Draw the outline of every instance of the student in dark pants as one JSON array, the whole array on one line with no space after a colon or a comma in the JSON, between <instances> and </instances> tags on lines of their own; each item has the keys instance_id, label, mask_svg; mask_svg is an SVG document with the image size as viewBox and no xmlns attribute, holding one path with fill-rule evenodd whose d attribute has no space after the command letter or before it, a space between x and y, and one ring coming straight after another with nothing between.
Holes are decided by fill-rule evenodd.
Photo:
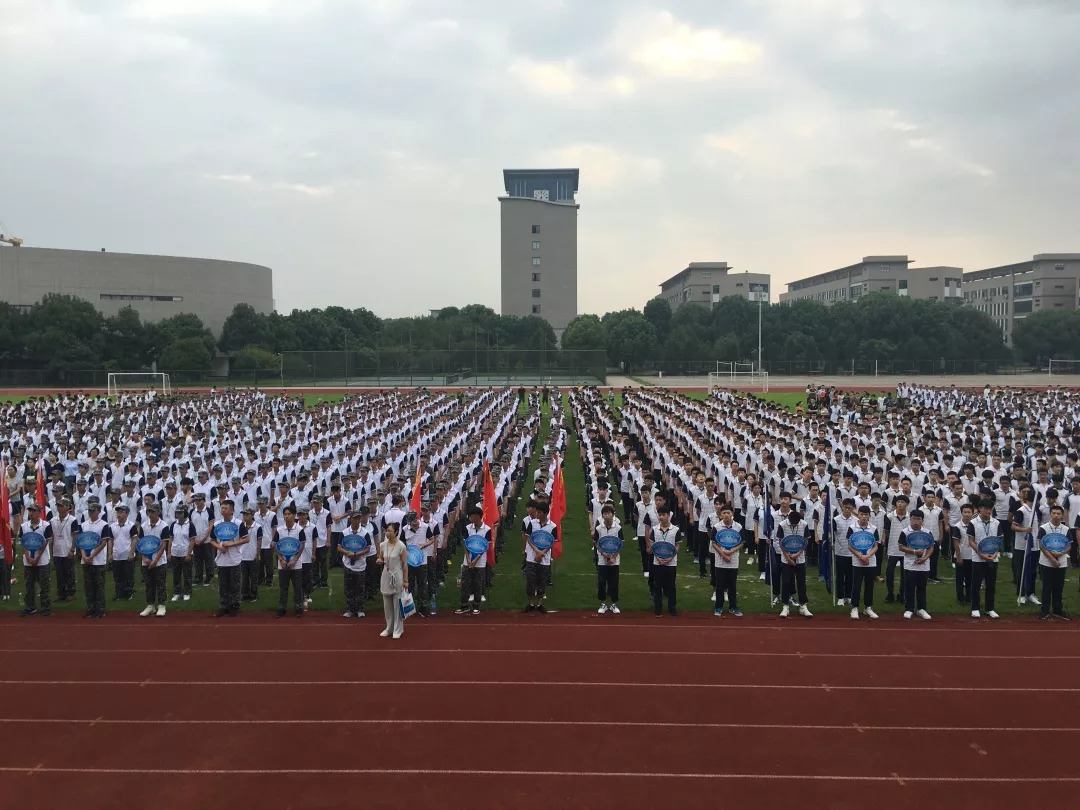
<instances>
[{"instance_id":1,"label":"student in dark pants","mask_svg":"<svg viewBox=\"0 0 1080 810\"><path fill-rule=\"evenodd\" d=\"M910 619L917 614L923 621L931 618L926 609L926 588L930 572L930 563L937 543L932 543L928 549L915 549L908 545L908 536L918 532L924 532L923 525L924 513L917 508L909 514L910 531L901 533L898 541L899 547L904 555L904 567L905 571L904 590L905 619Z\"/></svg>"},{"instance_id":2,"label":"student in dark pants","mask_svg":"<svg viewBox=\"0 0 1080 810\"><path fill-rule=\"evenodd\" d=\"M1070 549L1073 544L1073 539L1062 520L1064 512L1063 507L1055 505L1050 509L1050 521L1040 527L1038 534L1040 550L1039 566L1042 578L1042 601L1039 618L1045 620L1053 616L1062 619L1069 619L1063 608L1063 593L1065 576L1069 563ZM1061 535L1059 542L1053 543L1051 548L1047 548L1046 539L1050 535Z\"/></svg>"},{"instance_id":3,"label":"student in dark pants","mask_svg":"<svg viewBox=\"0 0 1080 810\"><path fill-rule=\"evenodd\" d=\"M737 583L740 552L746 540L729 549L715 541L717 533L724 530L737 532L741 538L745 537L742 531L742 526L734 521L732 508L723 502L722 498L718 497L714 499L714 508L719 509L719 516L710 516L710 527L709 532L711 549L714 556L715 594L714 616L722 616L726 594L731 614L736 617L742 616L737 600Z\"/></svg>"},{"instance_id":4,"label":"student in dark pants","mask_svg":"<svg viewBox=\"0 0 1080 810\"><path fill-rule=\"evenodd\" d=\"M650 533L648 550L652 557L650 584L653 595L655 616L661 616L663 599L667 597L668 611L671 616L677 615L676 579L678 556L684 538L677 526L671 524L671 508L665 503L658 508L659 525ZM674 547L674 555L667 551L659 556L655 551L656 543L667 543Z\"/></svg>"},{"instance_id":5,"label":"student in dark pants","mask_svg":"<svg viewBox=\"0 0 1080 810\"><path fill-rule=\"evenodd\" d=\"M778 557L781 567L781 580L782 584L781 599L782 607L779 616L788 617L790 610L790 601L796 593L800 614L808 618L813 616L807 605L806 582L806 554L805 545L800 552L793 554L784 549L782 541L785 536L801 536L805 540L807 525L795 509L791 509L784 517L778 520L776 531L779 549ZM782 503L785 496L781 494Z\"/></svg>"},{"instance_id":6,"label":"student in dark pants","mask_svg":"<svg viewBox=\"0 0 1080 810\"><path fill-rule=\"evenodd\" d=\"M871 508L865 505L859 507L857 524L848 530L848 546L852 556L851 619L859 619L860 600L863 605L863 614L872 619L879 618L873 608L874 592L877 570L877 557L880 551L881 539L879 529L870 522ZM867 551L862 552L851 545L851 538L857 532L868 532L874 536L875 542Z\"/></svg>"},{"instance_id":7,"label":"student in dark pants","mask_svg":"<svg viewBox=\"0 0 1080 810\"><path fill-rule=\"evenodd\" d=\"M621 555L619 551L608 553L601 548L601 539L613 538L620 547L622 543L622 527L614 518L614 506L606 503L602 508L602 518L593 529L593 542L596 547L597 559L598 594L599 605L598 613L603 614L609 611L615 614L621 613L618 607L619 591L619 582Z\"/></svg>"},{"instance_id":8,"label":"student in dark pants","mask_svg":"<svg viewBox=\"0 0 1080 810\"><path fill-rule=\"evenodd\" d=\"M974 537L974 526L971 520L975 508L969 503L964 503L961 507L961 520L959 524L951 527L950 532L955 566L957 604L970 604L971 576L972 576L970 539Z\"/></svg>"},{"instance_id":9,"label":"student in dark pants","mask_svg":"<svg viewBox=\"0 0 1080 810\"><path fill-rule=\"evenodd\" d=\"M979 517L972 522L974 533L968 537L968 543L971 550L971 618L979 618L981 614L981 591L985 582L985 606L988 618L995 619L999 617L994 609L998 561L1001 552L985 553L979 549L978 543L988 537L997 536L997 521L992 518L993 499L979 501Z\"/></svg>"}]
</instances>

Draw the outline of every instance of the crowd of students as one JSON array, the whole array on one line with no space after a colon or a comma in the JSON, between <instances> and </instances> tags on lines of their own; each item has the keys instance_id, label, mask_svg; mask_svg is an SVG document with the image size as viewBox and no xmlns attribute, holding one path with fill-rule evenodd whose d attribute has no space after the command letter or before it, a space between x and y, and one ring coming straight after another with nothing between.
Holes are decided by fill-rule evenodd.
<instances>
[{"instance_id":1,"label":"crowd of students","mask_svg":"<svg viewBox=\"0 0 1080 810\"><path fill-rule=\"evenodd\" d=\"M24 580L22 616L52 613L52 584L61 603L76 599L76 569L82 567L86 618L105 616L108 571L115 601L134 600L137 570L147 599L142 616L165 616L167 603L190 601L193 588L218 584L218 616L232 616L278 578L278 615L301 615L329 585L328 568L343 567L347 618L364 617L365 602L388 590L409 588L421 616L434 611L457 545L484 525L467 528L478 499L482 471L488 464L501 518L513 512L519 481L531 455L539 421L539 396L533 393L524 404L510 390L454 393L415 391L370 392L307 410L299 399L244 390L163 398L152 394L124 394L118 398L60 395L0 406L0 454L6 465L6 485L14 543L0 559L0 599L8 601L20 567ZM479 613L489 579L480 564L462 577L462 612ZM393 583L383 576L385 551L400 539L410 564ZM388 635L401 634L388 620Z\"/></svg>"},{"instance_id":2,"label":"crowd of students","mask_svg":"<svg viewBox=\"0 0 1080 810\"><path fill-rule=\"evenodd\" d=\"M949 570L957 599L975 617L997 618L998 563L1007 560L1019 603L1039 608L1038 617L1067 619L1062 596L1080 519L1076 416L1080 400L1069 391L963 390L903 385L871 405L816 391L819 408L795 411L723 389L700 401L656 387L623 391L621 407L594 387L551 392L547 444L540 452L520 531L527 612L543 613L561 533L552 516L552 490L569 440L580 441L600 613L618 613L624 542L633 539L656 615L678 613L676 579L680 559L713 585L714 613L739 616L739 567L754 566L782 616L812 616L806 585L808 567L853 618L876 619L875 600L883 585L885 602L903 602L905 618L930 620L925 593ZM420 616L432 613L460 549L458 614L479 614L507 537L549 392L502 389L454 394L419 391L368 392L305 411L301 400L249 390L165 397L60 395L0 406L0 455L5 463L16 569L0 559L0 599L8 600L21 566L25 615L51 613L53 586L58 601L74 600L81 567L87 618L105 615L108 573L116 600L135 599L137 572L147 600L142 616L165 616L167 603L189 601L194 588L218 583L218 616L233 615L278 580L278 615L302 615L329 586L329 568L343 567L346 618L363 617L369 599L410 591ZM489 463L498 514L484 513L484 466ZM384 600L388 635L401 636L395 601Z\"/></svg>"}]
</instances>

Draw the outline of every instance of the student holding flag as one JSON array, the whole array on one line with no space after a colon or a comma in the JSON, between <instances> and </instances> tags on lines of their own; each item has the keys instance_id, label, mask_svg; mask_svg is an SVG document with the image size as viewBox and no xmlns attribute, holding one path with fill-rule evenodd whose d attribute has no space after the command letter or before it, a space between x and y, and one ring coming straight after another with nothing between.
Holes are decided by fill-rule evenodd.
<instances>
[{"instance_id":1,"label":"student holding flag","mask_svg":"<svg viewBox=\"0 0 1080 810\"><path fill-rule=\"evenodd\" d=\"M597 559L598 597L600 604L597 613L603 614L609 611L614 614L621 613L618 606L621 551L623 541L621 523L614 517L615 510L613 504L605 504L601 511L602 516L593 529L593 538Z\"/></svg>"}]
</instances>

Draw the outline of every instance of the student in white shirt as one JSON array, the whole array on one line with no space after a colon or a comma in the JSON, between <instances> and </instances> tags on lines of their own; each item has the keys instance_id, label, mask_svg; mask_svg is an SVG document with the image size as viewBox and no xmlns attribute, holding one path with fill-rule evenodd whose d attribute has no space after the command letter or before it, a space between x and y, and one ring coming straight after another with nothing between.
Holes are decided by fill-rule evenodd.
<instances>
[{"instance_id":1,"label":"student in white shirt","mask_svg":"<svg viewBox=\"0 0 1080 810\"><path fill-rule=\"evenodd\" d=\"M156 502L147 506L147 516L139 527L138 536L143 537L157 536L161 541L161 545L151 557L136 553L143 568L146 600L146 606L140 615L145 617L153 615L163 617L166 613L166 575L168 560L167 554L171 536L169 524L161 518L161 508Z\"/></svg>"},{"instance_id":2,"label":"student in white shirt","mask_svg":"<svg viewBox=\"0 0 1080 810\"><path fill-rule=\"evenodd\" d=\"M1068 527L1061 521L1064 514L1063 507L1055 505L1050 508L1050 521L1039 527L1038 542L1040 555L1039 562L1042 579L1042 606L1038 618L1044 620L1050 619L1052 615L1058 618L1068 620L1069 616L1065 613L1063 605L1063 590L1072 542L1068 532ZM1062 535L1063 549L1055 548L1047 549L1045 541L1048 535Z\"/></svg>"},{"instance_id":3,"label":"student in white shirt","mask_svg":"<svg viewBox=\"0 0 1080 810\"><path fill-rule=\"evenodd\" d=\"M731 614L737 618L743 615L738 606L737 593L737 583L740 552L744 544L744 539L732 547L717 542L717 534L722 531L734 531L743 539L742 526L733 520L733 509L718 496L713 502L715 514L710 516L708 529L711 549L714 559L715 583L715 600L714 615L722 617L726 593Z\"/></svg>"},{"instance_id":4,"label":"student in white shirt","mask_svg":"<svg viewBox=\"0 0 1080 810\"><path fill-rule=\"evenodd\" d=\"M234 501L226 497L218 503L222 515L214 521L208 542L217 553L215 560L219 579L219 605L216 616L221 617L226 615L237 616L240 609L240 589L241 583L240 566L242 554L241 547L249 543L247 528L241 520L234 517ZM226 524L231 524L236 528L227 530L229 534L235 534L232 538L224 537L226 530L222 527Z\"/></svg>"},{"instance_id":5,"label":"student in white shirt","mask_svg":"<svg viewBox=\"0 0 1080 810\"><path fill-rule=\"evenodd\" d=\"M22 553L25 583L25 592L24 607L19 616L28 616L36 612L36 592L40 589L41 616L51 616L50 548L52 541L52 529L49 522L41 519L41 506L32 502L27 508L28 519L21 524L19 534L21 546L23 536L30 534L41 536L41 547L32 552L24 547Z\"/></svg>"},{"instance_id":6,"label":"student in white shirt","mask_svg":"<svg viewBox=\"0 0 1080 810\"><path fill-rule=\"evenodd\" d=\"M296 521L296 509L291 502L282 507L282 520L275 528L273 546L275 552L281 539L286 538L299 540L300 550L287 561L282 554L277 552L279 589L279 601L276 615L280 618L285 615L290 584L293 590L294 616L299 618L303 615L305 594L302 577L301 558L304 553L310 554L310 542L306 532Z\"/></svg>"},{"instance_id":7,"label":"student in white shirt","mask_svg":"<svg viewBox=\"0 0 1080 810\"><path fill-rule=\"evenodd\" d=\"M930 562L936 545L933 541L927 549L915 549L908 545L908 538L915 533L930 534L923 529L924 513L916 508L908 515L909 527L898 537L898 547L904 555L904 603L905 607L904 618L911 619L916 613L922 620L931 620L926 608L926 588L930 571Z\"/></svg>"},{"instance_id":8,"label":"student in white shirt","mask_svg":"<svg viewBox=\"0 0 1080 810\"><path fill-rule=\"evenodd\" d=\"M366 538L368 546L361 551L351 552L341 548L344 571L344 584L346 608L344 618L361 618L365 616L364 610L366 575L366 570L371 549L377 546L378 540L374 525L369 519L370 511L367 506L362 506L356 511L351 513L343 535L359 535Z\"/></svg>"},{"instance_id":9,"label":"student in white shirt","mask_svg":"<svg viewBox=\"0 0 1080 810\"><path fill-rule=\"evenodd\" d=\"M257 602L260 581L259 570L259 558L262 542L262 532L261 525L256 523L252 506L248 505L241 510L241 518L247 530L249 542L241 547L241 560L240 564L241 574L240 597L242 602Z\"/></svg>"},{"instance_id":10,"label":"student in white shirt","mask_svg":"<svg viewBox=\"0 0 1080 810\"><path fill-rule=\"evenodd\" d=\"M661 616L663 600L666 595L669 615L678 616L676 582L678 554L682 546L683 537L677 526L671 523L671 507L663 502L656 510L659 520L658 525L650 531L648 539L648 551L652 556L652 566L650 576L650 585L653 594L654 612L657 617ZM657 554L654 548L661 541L674 547L675 551L671 556Z\"/></svg>"},{"instance_id":11,"label":"student in white shirt","mask_svg":"<svg viewBox=\"0 0 1080 810\"><path fill-rule=\"evenodd\" d=\"M979 618L981 605L980 599L982 587L985 582L985 605L988 616L992 619L998 618L998 613L994 610L998 561L1001 552L985 553L979 549L978 545L984 538L997 536L998 524L991 514L994 504L992 497L978 502L979 516L973 520L974 534L968 538L971 555L972 569L971 592L971 618Z\"/></svg>"},{"instance_id":12,"label":"student in white shirt","mask_svg":"<svg viewBox=\"0 0 1080 810\"><path fill-rule=\"evenodd\" d=\"M169 552L169 568L172 574L172 601L189 601L191 597L195 528L188 518L188 507L184 504L178 504L174 511L175 520L170 529L171 540Z\"/></svg>"},{"instance_id":13,"label":"student in white shirt","mask_svg":"<svg viewBox=\"0 0 1080 810\"><path fill-rule=\"evenodd\" d=\"M600 546L605 539L610 543L621 546L623 541L621 524L614 516L614 505L606 504L602 507L601 520L596 523L593 530L593 541L596 548L599 608L598 613L603 614L609 612L619 615L620 611L618 606L621 551L611 553L603 551Z\"/></svg>"},{"instance_id":14,"label":"student in white shirt","mask_svg":"<svg viewBox=\"0 0 1080 810\"><path fill-rule=\"evenodd\" d=\"M871 508L864 505L859 507L857 523L849 529L847 534L849 551L852 556L851 618L858 619L860 598L864 604L863 614L872 619L877 619L878 615L873 611L874 589L877 566L876 557L881 545L881 535L878 527L871 522ZM875 541L867 551L862 552L851 545L850 540L856 532L868 532L874 536Z\"/></svg>"},{"instance_id":15,"label":"student in white shirt","mask_svg":"<svg viewBox=\"0 0 1080 810\"><path fill-rule=\"evenodd\" d=\"M548 569L551 563L554 546L544 549L535 546L530 536L535 532L540 531L550 533L558 542L558 527L548 519L550 505L545 500L535 503L537 517L533 518L525 548L525 581L528 604L525 612L538 612L542 614L547 612L543 604L548 582Z\"/></svg>"}]
</instances>

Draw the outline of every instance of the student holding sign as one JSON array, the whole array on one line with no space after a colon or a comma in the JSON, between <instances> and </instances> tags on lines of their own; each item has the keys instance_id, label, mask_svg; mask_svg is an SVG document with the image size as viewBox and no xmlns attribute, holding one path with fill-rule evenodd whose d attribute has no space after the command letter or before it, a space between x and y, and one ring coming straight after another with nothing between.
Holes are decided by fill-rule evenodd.
<instances>
[{"instance_id":1,"label":"student holding sign","mask_svg":"<svg viewBox=\"0 0 1080 810\"><path fill-rule=\"evenodd\" d=\"M294 614L297 619L303 615L304 593L300 562L303 550L309 545L307 534L296 521L296 507L290 502L282 508L282 522L276 527L272 546L277 555L278 569L279 593L278 609L276 614L279 618L285 615L290 585L292 585Z\"/></svg>"},{"instance_id":2,"label":"student holding sign","mask_svg":"<svg viewBox=\"0 0 1080 810\"><path fill-rule=\"evenodd\" d=\"M923 510L915 509L908 516L909 528L899 534L898 547L904 556L904 619L911 619L916 613L923 621L932 619L926 608L926 588L929 577L931 561L936 545L934 536L923 529L924 515Z\"/></svg>"},{"instance_id":3,"label":"student holding sign","mask_svg":"<svg viewBox=\"0 0 1080 810\"><path fill-rule=\"evenodd\" d=\"M968 537L968 542L971 552L971 618L980 618L980 593L985 582L985 605L988 617L995 620L1000 616L994 609L998 561L1004 543L998 532L998 522L991 517L995 501L991 498L978 501L978 517L973 520L974 534Z\"/></svg>"},{"instance_id":4,"label":"student holding sign","mask_svg":"<svg viewBox=\"0 0 1080 810\"><path fill-rule=\"evenodd\" d=\"M657 507L658 525L650 533L648 539L648 551L652 556L650 582L654 603L654 612L657 617L662 616L662 602L666 595L669 615L678 616L676 589L677 559L683 539L679 528L671 523L671 508L666 502Z\"/></svg>"},{"instance_id":5,"label":"student holding sign","mask_svg":"<svg viewBox=\"0 0 1080 810\"><path fill-rule=\"evenodd\" d=\"M32 503L27 507L28 519L20 525L20 544L22 545L25 580L25 596L24 607L19 616L28 616L36 612L36 590L40 587L41 616L51 616L50 548L52 536L52 531L49 523L41 519L41 510L38 504Z\"/></svg>"},{"instance_id":6,"label":"student holding sign","mask_svg":"<svg viewBox=\"0 0 1080 810\"><path fill-rule=\"evenodd\" d=\"M460 606L456 613L461 614L471 613L475 615L480 613L479 606L483 597L487 562L487 551L492 539L491 529L483 521L483 508L477 504L467 509L468 522L465 528L466 535L464 543L465 551L462 565Z\"/></svg>"},{"instance_id":7,"label":"student holding sign","mask_svg":"<svg viewBox=\"0 0 1080 810\"><path fill-rule=\"evenodd\" d=\"M346 609L343 618L363 618L365 614L363 608L366 596L365 591L367 563L372 546L377 544L377 535L374 525L370 520L370 509L366 506L361 506L358 510L351 513L339 543L344 569L344 582Z\"/></svg>"},{"instance_id":8,"label":"student holding sign","mask_svg":"<svg viewBox=\"0 0 1080 810\"><path fill-rule=\"evenodd\" d=\"M1063 593L1065 577L1068 565L1071 542L1067 527L1062 521L1064 511L1061 506L1055 505L1050 508L1050 520L1038 529L1038 543L1040 554L1039 562L1042 578L1042 602L1038 619L1047 620L1051 618L1051 613L1058 618L1068 620L1068 616L1063 609Z\"/></svg>"},{"instance_id":9,"label":"student holding sign","mask_svg":"<svg viewBox=\"0 0 1080 810\"><path fill-rule=\"evenodd\" d=\"M871 522L871 508L865 504L859 507L857 523L848 530L847 544L852 556L851 618L857 620L859 616L860 597L864 605L863 614L872 619L877 619L879 615L873 610L874 592L877 570L876 556L880 546L881 540L879 528Z\"/></svg>"},{"instance_id":10,"label":"student holding sign","mask_svg":"<svg viewBox=\"0 0 1080 810\"><path fill-rule=\"evenodd\" d=\"M717 496L713 503L718 515L710 516L709 531L712 551L714 559L715 585L715 602L714 615L723 616L725 593L727 596L731 614L736 617L742 617L737 600L737 580L740 550L743 546L742 526L733 520L733 509Z\"/></svg>"},{"instance_id":11,"label":"student holding sign","mask_svg":"<svg viewBox=\"0 0 1080 810\"><path fill-rule=\"evenodd\" d=\"M593 539L597 557L598 598L600 605L597 612L602 615L608 612L619 615L620 611L618 606L621 551L623 545L622 526L614 516L615 510L613 504L606 504L602 507L601 518L596 524L593 531Z\"/></svg>"},{"instance_id":12,"label":"student holding sign","mask_svg":"<svg viewBox=\"0 0 1080 810\"><path fill-rule=\"evenodd\" d=\"M434 543L430 526L420 521L420 515L412 509L405 516L401 534L406 544L410 578L418 615L426 617L430 611L431 588L428 576L426 549Z\"/></svg>"},{"instance_id":13,"label":"student holding sign","mask_svg":"<svg viewBox=\"0 0 1080 810\"><path fill-rule=\"evenodd\" d=\"M807 605L806 580L806 571L807 525L796 509L792 509L776 522L774 551L781 557L781 596L782 608L779 617L787 617L790 612L790 602L796 592L800 616L813 617ZM783 505L785 493L781 493L781 502Z\"/></svg>"},{"instance_id":14,"label":"student holding sign","mask_svg":"<svg viewBox=\"0 0 1080 810\"><path fill-rule=\"evenodd\" d=\"M156 502L148 505L146 517L137 529L138 538L134 545L144 571L144 586L147 605L139 615L145 617L153 615L160 617L166 616L166 568L168 560L166 550L171 537L171 531L169 525L161 519L161 510Z\"/></svg>"},{"instance_id":15,"label":"student holding sign","mask_svg":"<svg viewBox=\"0 0 1080 810\"><path fill-rule=\"evenodd\" d=\"M525 550L525 581L528 604L524 612L538 612L542 614L547 612L543 604L549 579L548 573L551 565L551 552L558 535L558 527L549 520L550 504L545 501L538 501L535 505L536 517L531 520Z\"/></svg>"},{"instance_id":16,"label":"student holding sign","mask_svg":"<svg viewBox=\"0 0 1080 810\"><path fill-rule=\"evenodd\" d=\"M215 563L218 570L219 588L219 606L216 613L217 617L238 615L240 608L241 579L240 575L241 547L249 542L247 528L242 521L234 518L234 501L226 497L219 505L221 517L213 522L209 542L217 553Z\"/></svg>"},{"instance_id":17,"label":"student holding sign","mask_svg":"<svg viewBox=\"0 0 1080 810\"><path fill-rule=\"evenodd\" d=\"M76 525L75 530L76 542L84 572L84 591L86 602L86 611L83 618L103 618L106 612L105 581L105 570L108 559L107 548L112 536L110 525L101 518L101 503L93 502L87 505L87 519Z\"/></svg>"}]
</instances>

